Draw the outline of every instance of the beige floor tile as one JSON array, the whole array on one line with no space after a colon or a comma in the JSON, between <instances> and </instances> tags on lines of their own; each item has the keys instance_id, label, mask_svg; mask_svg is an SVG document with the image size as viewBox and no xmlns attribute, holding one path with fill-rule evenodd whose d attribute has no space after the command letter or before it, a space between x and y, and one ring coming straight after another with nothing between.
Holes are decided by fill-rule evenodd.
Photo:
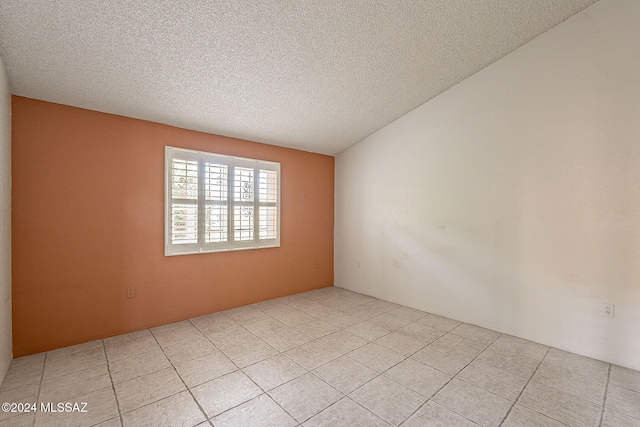
<instances>
[{"instance_id":1,"label":"beige floor tile","mask_svg":"<svg viewBox=\"0 0 640 427\"><path fill-rule=\"evenodd\" d=\"M213 334L230 330L236 328L243 327L222 313L219 312L190 319L190 322L204 334Z\"/></svg>"},{"instance_id":2,"label":"beige floor tile","mask_svg":"<svg viewBox=\"0 0 640 427\"><path fill-rule=\"evenodd\" d=\"M236 365L231 362L222 352L216 352L181 364L175 365L175 368L185 383L189 388L196 386L237 370Z\"/></svg>"},{"instance_id":3,"label":"beige floor tile","mask_svg":"<svg viewBox=\"0 0 640 427\"><path fill-rule=\"evenodd\" d=\"M45 356L45 352L33 355L17 358L12 360L0 387L0 391L23 386L34 383L38 383L42 380Z\"/></svg>"},{"instance_id":4,"label":"beige floor tile","mask_svg":"<svg viewBox=\"0 0 640 427\"><path fill-rule=\"evenodd\" d=\"M210 334L204 334L218 349L223 350L245 343L254 342L258 339L258 337L241 326L236 327L232 330Z\"/></svg>"},{"instance_id":5,"label":"beige floor tile","mask_svg":"<svg viewBox=\"0 0 640 427\"><path fill-rule=\"evenodd\" d=\"M88 394L94 391L109 387L111 387L111 380L108 369L106 364L80 371L77 371L66 375L44 380L41 385L39 397L39 402L66 402L75 397Z\"/></svg>"},{"instance_id":6,"label":"beige floor tile","mask_svg":"<svg viewBox=\"0 0 640 427\"><path fill-rule=\"evenodd\" d=\"M399 305L391 302L378 299L375 299L375 300L368 303L362 305L362 307L366 307L384 311L385 312L387 312L395 308L397 308L401 306Z\"/></svg>"},{"instance_id":7,"label":"beige floor tile","mask_svg":"<svg viewBox=\"0 0 640 427\"><path fill-rule=\"evenodd\" d=\"M473 325L464 323L451 330L451 333L457 335L488 345L492 343L499 338L501 334L498 332Z\"/></svg>"},{"instance_id":8,"label":"beige floor tile","mask_svg":"<svg viewBox=\"0 0 640 427\"><path fill-rule=\"evenodd\" d=\"M601 406L589 402L564 392L534 382L530 382L517 402L521 405L556 420L569 425L584 427L598 426L600 420L601 410Z\"/></svg>"},{"instance_id":9,"label":"beige floor tile","mask_svg":"<svg viewBox=\"0 0 640 427\"><path fill-rule=\"evenodd\" d=\"M15 358L11 361L9 369L22 369L21 373L22 372L29 372L35 370L41 370L43 369L46 353L46 352Z\"/></svg>"},{"instance_id":10,"label":"beige floor tile","mask_svg":"<svg viewBox=\"0 0 640 427\"><path fill-rule=\"evenodd\" d=\"M16 368L10 366L0 387L0 391L16 388L35 383L37 384L41 382L43 375L42 365L39 370L31 370L30 366L22 368Z\"/></svg>"},{"instance_id":11,"label":"beige floor tile","mask_svg":"<svg viewBox=\"0 0 640 427\"><path fill-rule=\"evenodd\" d=\"M571 353L553 348L551 348L545 358L543 362L554 365L559 368L566 370L579 375L590 377L602 383L606 383L609 375L609 365L608 363Z\"/></svg>"},{"instance_id":12,"label":"beige floor tile","mask_svg":"<svg viewBox=\"0 0 640 427\"><path fill-rule=\"evenodd\" d=\"M319 319L323 319L326 317L334 315L340 312L339 311L325 305L321 304L313 304L315 305L305 307L302 311L309 315Z\"/></svg>"},{"instance_id":13,"label":"beige floor tile","mask_svg":"<svg viewBox=\"0 0 640 427\"><path fill-rule=\"evenodd\" d=\"M324 301L323 304L329 307L338 311L348 311L360 305L344 299L338 298L334 298L330 299Z\"/></svg>"},{"instance_id":14,"label":"beige floor tile","mask_svg":"<svg viewBox=\"0 0 640 427\"><path fill-rule=\"evenodd\" d=\"M223 313L236 322L242 325L244 325L268 319L269 316L257 308L250 306L245 306L234 309L225 311Z\"/></svg>"},{"instance_id":15,"label":"beige floor tile","mask_svg":"<svg viewBox=\"0 0 640 427\"><path fill-rule=\"evenodd\" d=\"M330 386L311 373L308 373L276 388L270 391L269 394L273 399L299 422L302 423L326 408L344 396L344 395Z\"/></svg>"},{"instance_id":16,"label":"beige floor tile","mask_svg":"<svg viewBox=\"0 0 640 427\"><path fill-rule=\"evenodd\" d=\"M209 418L216 416L232 408L250 400L262 394L262 390L248 377L241 371L234 372L195 387L191 390L194 396Z\"/></svg>"},{"instance_id":17,"label":"beige floor tile","mask_svg":"<svg viewBox=\"0 0 640 427\"><path fill-rule=\"evenodd\" d=\"M389 311L389 314L408 320L412 322L416 321L424 317L429 314L423 311L408 307L404 306L401 306L396 308Z\"/></svg>"},{"instance_id":18,"label":"beige floor tile","mask_svg":"<svg viewBox=\"0 0 640 427\"><path fill-rule=\"evenodd\" d=\"M61 349L48 352L46 359L44 368L43 379L49 379L94 367L100 365L106 364L105 351L101 340Z\"/></svg>"},{"instance_id":19,"label":"beige floor tile","mask_svg":"<svg viewBox=\"0 0 640 427\"><path fill-rule=\"evenodd\" d=\"M11 418L7 418L3 419L0 414L0 427L33 427L36 413L23 413L18 415L12 416Z\"/></svg>"},{"instance_id":20,"label":"beige floor tile","mask_svg":"<svg viewBox=\"0 0 640 427\"><path fill-rule=\"evenodd\" d=\"M283 384L304 374L308 371L284 355L279 355L274 357L249 366L243 369L246 374L265 391L268 391Z\"/></svg>"},{"instance_id":21,"label":"beige floor tile","mask_svg":"<svg viewBox=\"0 0 640 427\"><path fill-rule=\"evenodd\" d=\"M485 364L505 371L524 378L529 379L538 367L539 362L517 354L502 350L498 350L490 347L477 357L477 361Z\"/></svg>"},{"instance_id":22,"label":"beige floor tile","mask_svg":"<svg viewBox=\"0 0 640 427\"><path fill-rule=\"evenodd\" d=\"M504 427L562 427L566 425L520 405L515 405L505 421L502 425Z\"/></svg>"},{"instance_id":23,"label":"beige floor tile","mask_svg":"<svg viewBox=\"0 0 640 427\"><path fill-rule=\"evenodd\" d=\"M379 315L389 311L388 309L372 307L367 304L359 306L345 312L351 316L356 317L362 320L368 320Z\"/></svg>"},{"instance_id":24,"label":"beige floor tile","mask_svg":"<svg viewBox=\"0 0 640 427\"><path fill-rule=\"evenodd\" d=\"M156 328L152 328L151 330L158 343L163 347L173 345L178 343L195 339L202 337L204 334L189 321L184 321L173 324L173 327L169 328L162 327Z\"/></svg>"},{"instance_id":25,"label":"beige floor tile","mask_svg":"<svg viewBox=\"0 0 640 427\"><path fill-rule=\"evenodd\" d=\"M212 353L218 351L218 350L203 334L193 339L166 346L163 347L164 352L169 359L174 364L180 364Z\"/></svg>"},{"instance_id":26,"label":"beige floor tile","mask_svg":"<svg viewBox=\"0 0 640 427\"><path fill-rule=\"evenodd\" d=\"M243 368L278 354L278 351L260 339L256 338L254 341L242 343L236 346L230 347L223 350L227 357L235 363L238 367Z\"/></svg>"},{"instance_id":27,"label":"beige floor tile","mask_svg":"<svg viewBox=\"0 0 640 427\"><path fill-rule=\"evenodd\" d=\"M128 341L133 341L149 339L154 337L149 329L142 330L110 337L103 340L105 348L117 343Z\"/></svg>"},{"instance_id":28,"label":"beige floor tile","mask_svg":"<svg viewBox=\"0 0 640 427\"><path fill-rule=\"evenodd\" d=\"M296 326L295 329L300 332L312 339L320 338L321 337L337 331L340 329L336 326L321 320L315 319L315 320L302 324Z\"/></svg>"},{"instance_id":29,"label":"beige floor tile","mask_svg":"<svg viewBox=\"0 0 640 427\"><path fill-rule=\"evenodd\" d=\"M411 358L419 362L436 369L451 375L455 375L472 361L472 357L453 352L449 350L438 347L431 344L411 356Z\"/></svg>"},{"instance_id":30,"label":"beige floor tile","mask_svg":"<svg viewBox=\"0 0 640 427\"><path fill-rule=\"evenodd\" d=\"M406 419L427 400L426 398L403 386L383 376L379 376L350 394L349 397L357 402L384 420L392 425L397 426Z\"/></svg>"},{"instance_id":31,"label":"beige floor tile","mask_svg":"<svg viewBox=\"0 0 640 427\"><path fill-rule=\"evenodd\" d=\"M169 368L155 372L121 383L115 385L115 389L121 413L125 413L173 395L185 390L184 385L173 368Z\"/></svg>"},{"instance_id":32,"label":"beige floor tile","mask_svg":"<svg viewBox=\"0 0 640 427\"><path fill-rule=\"evenodd\" d=\"M292 328L276 333L267 334L261 338L264 341L279 352L283 352L311 341L310 337Z\"/></svg>"},{"instance_id":33,"label":"beige floor tile","mask_svg":"<svg viewBox=\"0 0 640 427\"><path fill-rule=\"evenodd\" d=\"M267 337L273 334L279 334L286 333L292 331L298 331L293 328L273 318L270 318L265 320L247 325L246 329L258 337L261 338Z\"/></svg>"},{"instance_id":34,"label":"beige floor tile","mask_svg":"<svg viewBox=\"0 0 640 427\"><path fill-rule=\"evenodd\" d=\"M435 395L432 400L442 406L482 426L497 426L506 415L511 406L512 402L480 388L456 379L454 379Z\"/></svg>"},{"instance_id":35,"label":"beige floor tile","mask_svg":"<svg viewBox=\"0 0 640 427\"><path fill-rule=\"evenodd\" d=\"M407 359L382 374L394 381L418 393L427 398L430 398L452 378L451 375L442 372L411 359Z\"/></svg>"},{"instance_id":36,"label":"beige floor tile","mask_svg":"<svg viewBox=\"0 0 640 427\"><path fill-rule=\"evenodd\" d=\"M397 332L412 337L429 344L447 333L447 332L430 327L423 324L418 321L416 321L405 326L397 330Z\"/></svg>"},{"instance_id":37,"label":"beige floor tile","mask_svg":"<svg viewBox=\"0 0 640 427\"><path fill-rule=\"evenodd\" d=\"M161 334L173 331L186 331L190 329L194 326L189 320L182 320L184 321L179 321L166 324L151 328L150 331L153 335Z\"/></svg>"},{"instance_id":38,"label":"beige floor tile","mask_svg":"<svg viewBox=\"0 0 640 427\"><path fill-rule=\"evenodd\" d=\"M224 413L214 418L213 423L215 427L292 427L299 424L279 406L267 395L264 394L256 398Z\"/></svg>"},{"instance_id":39,"label":"beige floor tile","mask_svg":"<svg viewBox=\"0 0 640 427\"><path fill-rule=\"evenodd\" d=\"M545 356L550 347L505 334L503 334L495 341L491 345L493 349L508 351L540 362Z\"/></svg>"},{"instance_id":40,"label":"beige floor tile","mask_svg":"<svg viewBox=\"0 0 640 427\"><path fill-rule=\"evenodd\" d=\"M405 356L403 356L386 348L374 343L370 343L347 354L349 357L379 373L383 372L405 359Z\"/></svg>"},{"instance_id":41,"label":"beige floor tile","mask_svg":"<svg viewBox=\"0 0 640 427\"><path fill-rule=\"evenodd\" d=\"M284 299L280 299L280 301L289 306L301 311L305 311L306 309L314 307L318 304L301 295L292 295L294 296L285 297Z\"/></svg>"},{"instance_id":42,"label":"beige floor tile","mask_svg":"<svg viewBox=\"0 0 640 427\"><path fill-rule=\"evenodd\" d=\"M60 357L65 358L72 357L84 354L95 350L99 350L104 348L102 340L96 340L89 342L80 344L49 351L46 356L47 361L50 361L50 359Z\"/></svg>"},{"instance_id":43,"label":"beige floor tile","mask_svg":"<svg viewBox=\"0 0 640 427\"><path fill-rule=\"evenodd\" d=\"M361 319L342 312L337 313L323 318L323 320L341 329L347 328L361 322Z\"/></svg>"},{"instance_id":44,"label":"beige floor tile","mask_svg":"<svg viewBox=\"0 0 640 427\"><path fill-rule=\"evenodd\" d=\"M112 387L107 388L74 398L69 403L71 403L72 412L45 412L39 411L36 416L35 427L45 427L92 426L114 418L118 416L116 401ZM86 412L79 412L75 410L86 410ZM82 405L86 402L86 406Z\"/></svg>"},{"instance_id":45,"label":"beige floor tile","mask_svg":"<svg viewBox=\"0 0 640 427\"><path fill-rule=\"evenodd\" d=\"M127 334L128 338L126 339L114 339L118 337L105 340L105 348L108 360L113 361L160 349L155 339L148 330L146 330L139 333Z\"/></svg>"},{"instance_id":46,"label":"beige floor tile","mask_svg":"<svg viewBox=\"0 0 640 427\"><path fill-rule=\"evenodd\" d=\"M345 330L358 336L370 341L373 341L386 335L390 333L390 330L379 325L366 321L364 321L347 328Z\"/></svg>"},{"instance_id":47,"label":"beige floor tile","mask_svg":"<svg viewBox=\"0 0 640 427\"><path fill-rule=\"evenodd\" d=\"M590 377L583 376L576 373L574 371L566 370L554 364L543 362L539 367L531 380L576 396L598 405L602 404L606 388L606 384L598 381Z\"/></svg>"},{"instance_id":48,"label":"beige floor tile","mask_svg":"<svg viewBox=\"0 0 640 427\"><path fill-rule=\"evenodd\" d=\"M437 346L464 355L474 358L484 351L487 346L487 344L469 339L462 336L456 335L452 332L443 336L432 342L432 345Z\"/></svg>"},{"instance_id":49,"label":"beige floor tile","mask_svg":"<svg viewBox=\"0 0 640 427\"><path fill-rule=\"evenodd\" d=\"M624 388L638 392L640 392L640 371L635 371L624 367L613 365L611 367L610 379L610 383L619 387Z\"/></svg>"},{"instance_id":50,"label":"beige floor tile","mask_svg":"<svg viewBox=\"0 0 640 427\"><path fill-rule=\"evenodd\" d=\"M417 323L423 324L424 326L428 326L432 328L446 332L448 332L460 325L463 322L461 322L434 314L430 314L418 320Z\"/></svg>"},{"instance_id":51,"label":"beige floor tile","mask_svg":"<svg viewBox=\"0 0 640 427\"><path fill-rule=\"evenodd\" d=\"M412 321L398 316L394 314L390 311L369 319L369 322L376 324L392 331L399 329L413 322Z\"/></svg>"},{"instance_id":52,"label":"beige floor tile","mask_svg":"<svg viewBox=\"0 0 640 427\"><path fill-rule=\"evenodd\" d=\"M22 386L2 391L0 391L0 404L5 403L19 403L36 402L40 385L37 383L33 383ZM16 417L20 414L17 412L10 412L0 411L0 421L5 420ZM17 410L17 407L10 409L10 411ZM39 407L35 408L39 410Z\"/></svg>"},{"instance_id":53,"label":"beige floor tile","mask_svg":"<svg viewBox=\"0 0 640 427\"><path fill-rule=\"evenodd\" d=\"M118 416L107 420L95 425L94 427L122 427L122 424L120 416Z\"/></svg>"},{"instance_id":54,"label":"beige floor tile","mask_svg":"<svg viewBox=\"0 0 640 427\"><path fill-rule=\"evenodd\" d=\"M162 350L158 349L126 358L108 362L113 383L115 384L142 376L147 374L153 372L167 368L172 366Z\"/></svg>"},{"instance_id":55,"label":"beige floor tile","mask_svg":"<svg viewBox=\"0 0 640 427\"><path fill-rule=\"evenodd\" d=\"M496 368L477 361L473 361L463 370L457 376L457 378L507 399L512 402L516 400L521 392L527 384L527 379L517 376Z\"/></svg>"},{"instance_id":56,"label":"beige floor tile","mask_svg":"<svg viewBox=\"0 0 640 427\"><path fill-rule=\"evenodd\" d=\"M344 330L340 330L317 339L316 342L328 348L331 348L344 354L364 345L369 342L365 339Z\"/></svg>"},{"instance_id":57,"label":"beige floor tile","mask_svg":"<svg viewBox=\"0 0 640 427\"><path fill-rule=\"evenodd\" d=\"M254 304L259 310L272 317L287 311L294 309L294 307L281 302L277 300L273 300L266 302L267 304L263 305L262 303Z\"/></svg>"},{"instance_id":58,"label":"beige floor tile","mask_svg":"<svg viewBox=\"0 0 640 427\"><path fill-rule=\"evenodd\" d=\"M377 376L378 373L356 361L346 356L342 356L312 371L323 380L343 393L348 394L366 383Z\"/></svg>"},{"instance_id":59,"label":"beige floor tile","mask_svg":"<svg viewBox=\"0 0 640 427\"><path fill-rule=\"evenodd\" d=\"M273 317L283 323L289 326L293 327L316 320L316 318L304 312L294 308L291 308L291 310L279 313L276 313Z\"/></svg>"},{"instance_id":60,"label":"beige floor tile","mask_svg":"<svg viewBox=\"0 0 640 427\"><path fill-rule=\"evenodd\" d=\"M613 411L639 419L640 419L640 392L636 392L631 390L626 389L610 384L608 388L606 403L606 409Z\"/></svg>"},{"instance_id":61,"label":"beige floor tile","mask_svg":"<svg viewBox=\"0 0 640 427\"><path fill-rule=\"evenodd\" d=\"M284 352L291 359L303 367L308 370L312 370L341 356L343 353L335 349L327 348L321 344L315 341L313 341Z\"/></svg>"},{"instance_id":62,"label":"beige floor tile","mask_svg":"<svg viewBox=\"0 0 640 427\"><path fill-rule=\"evenodd\" d=\"M429 401L407 420L402 426L405 427L476 427L479 425L432 401Z\"/></svg>"},{"instance_id":63,"label":"beige floor tile","mask_svg":"<svg viewBox=\"0 0 640 427\"><path fill-rule=\"evenodd\" d=\"M408 357L426 346L426 342L417 339L397 332L392 332L376 340L375 343Z\"/></svg>"},{"instance_id":64,"label":"beige floor tile","mask_svg":"<svg viewBox=\"0 0 640 427\"><path fill-rule=\"evenodd\" d=\"M359 305L366 304L372 302L376 300L376 298L366 295L354 292L349 295L345 295L344 298L345 299L349 301L353 302Z\"/></svg>"},{"instance_id":65,"label":"beige floor tile","mask_svg":"<svg viewBox=\"0 0 640 427\"><path fill-rule=\"evenodd\" d=\"M315 416L303 424L304 427L326 427L349 426L376 427L388 427L387 423L350 399L345 397L339 401Z\"/></svg>"},{"instance_id":66,"label":"beige floor tile","mask_svg":"<svg viewBox=\"0 0 640 427\"><path fill-rule=\"evenodd\" d=\"M601 427L640 427L640 419L631 417L614 411L609 410L605 410L603 417L603 421Z\"/></svg>"}]
</instances>

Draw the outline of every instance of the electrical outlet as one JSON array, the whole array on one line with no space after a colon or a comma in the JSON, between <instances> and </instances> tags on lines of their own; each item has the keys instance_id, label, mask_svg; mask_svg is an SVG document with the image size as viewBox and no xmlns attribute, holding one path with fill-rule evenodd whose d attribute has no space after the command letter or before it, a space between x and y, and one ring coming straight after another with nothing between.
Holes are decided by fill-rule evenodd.
<instances>
[{"instance_id":1,"label":"electrical outlet","mask_svg":"<svg viewBox=\"0 0 640 427\"><path fill-rule=\"evenodd\" d=\"M603 312L604 316L612 318L616 317L615 316L615 306L616 305L604 303L606 304L603 304Z\"/></svg>"},{"instance_id":2,"label":"electrical outlet","mask_svg":"<svg viewBox=\"0 0 640 427\"><path fill-rule=\"evenodd\" d=\"M135 288L133 287L128 287L126 290L126 298L134 298L135 296Z\"/></svg>"},{"instance_id":3,"label":"electrical outlet","mask_svg":"<svg viewBox=\"0 0 640 427\"><path fill-rule=\"evenodd\" d=\"M319 267L319 265L317 261L315 262L314 263L314 269L318 269Z\"/></svg>"},{"instance_id":4,"label":"electrical outlet","mask_svg":"<svg viewBox=\"0 0 640 427\"><path fill-rule=\"evenodd\" d=\"M357 268L360 269L361 268L361 264L359 261L357 264Z\"/></svg>"}]
</instances>

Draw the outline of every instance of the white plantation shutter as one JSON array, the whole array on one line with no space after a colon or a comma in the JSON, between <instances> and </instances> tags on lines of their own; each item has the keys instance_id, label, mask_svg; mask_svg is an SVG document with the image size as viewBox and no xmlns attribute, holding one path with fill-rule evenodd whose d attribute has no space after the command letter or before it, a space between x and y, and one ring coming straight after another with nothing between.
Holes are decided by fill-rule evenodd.
<instances>
[{"instance_id":1,"label":"white plantation shutter","mask_svg":"<svg viewBox=\"0 0 640 427\"><path fill-rule=\"evenodd\" d=\"M170 147L166 147L166 199L165 254L170 255L268 247L278 247L280 243L280 190L279 185L280 163L241 158Z\"/></svg>"}]
</instances>

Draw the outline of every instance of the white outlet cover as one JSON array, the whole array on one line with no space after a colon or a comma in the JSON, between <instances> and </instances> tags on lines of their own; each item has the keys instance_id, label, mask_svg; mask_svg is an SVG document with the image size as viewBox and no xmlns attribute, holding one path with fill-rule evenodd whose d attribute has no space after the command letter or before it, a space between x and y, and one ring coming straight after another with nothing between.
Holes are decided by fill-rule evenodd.
<instances>
[{"instance_id":1,"label":"white outlet cover","mask_svg":"<svg viewBox=\"0 0 640 427\"><path fill-rule=\"evenodd\" d=\"M614 304L610 304L605 303L603 306L604 310L603 311L604 316L612 318L616 317L615 316L615 306Z\"/></svg>"}]
</instances>

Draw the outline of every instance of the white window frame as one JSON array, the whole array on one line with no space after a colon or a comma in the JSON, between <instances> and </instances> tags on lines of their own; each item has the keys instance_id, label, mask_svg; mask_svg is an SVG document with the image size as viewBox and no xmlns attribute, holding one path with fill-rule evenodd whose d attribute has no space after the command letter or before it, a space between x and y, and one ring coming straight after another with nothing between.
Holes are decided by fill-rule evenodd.
<instances>
[{"instance_id":1,"label":"white window frame","mask_svg":"<svg viewBox=\"0 0 640 427\"><path fill-rule=\"evenodd\" d=\"M281 181L280 174L280 163L205 152L167 146L165 146L165 256L181 255L227 251L279 247L281 223L280 206ZM172 197L172 160L176 157L184 160L197 161L198 167L198 194L196 202L198 209L197 243L179 244L172 243L172 202L183 203ZM204 210L207 203L211 204L215 202L205 200L205 163L213 163L227 165L227 236L226 241L222 242L209 243L205 242ZM233 196L234 172L236 167L253 168L253 202L235 201ZM253 239L240 241L234 239L234 206L253 206ZM260 207L276 207L276 219L277 223L276 238L260 239ZM276 179L277 197L275 202L260 201L260 185L259 174L260 170L276 171ZM224 201L217 204L225 205Z\"/></svg>"}]
</instances>

